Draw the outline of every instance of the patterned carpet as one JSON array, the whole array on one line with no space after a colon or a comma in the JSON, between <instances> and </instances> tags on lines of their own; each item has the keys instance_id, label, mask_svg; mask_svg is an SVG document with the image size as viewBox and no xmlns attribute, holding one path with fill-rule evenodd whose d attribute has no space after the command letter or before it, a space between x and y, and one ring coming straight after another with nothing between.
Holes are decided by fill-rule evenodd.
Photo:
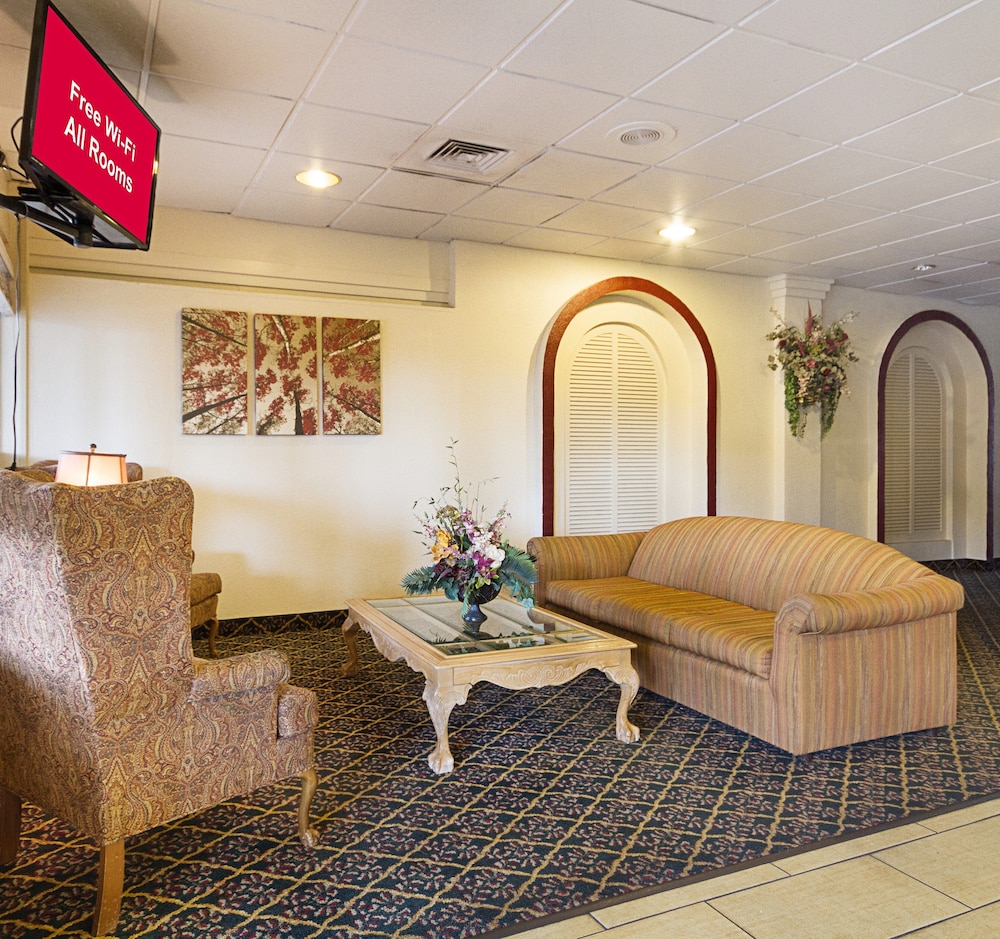
<instances>
[{"instance_id":1,"label":"patterned carpet","mask_svg":"<svg viewBox=\"0 0 1000 939\"><path fill-rule=\"evenodd\" d=\"M363 633L358 639L364 674L357 680L339 676L345 654L339 629L309 629L269 635L240 634L219 640L222 654L270 646L288 653L296 682L318 691L323 719L316 743L321 782L313 812L323 840L315 853L302 848L296 837L297 784L279 785L129 840L120 936L182 939L220 936L247 939L370 937L457 939L525 925L527 920L867 828L1000 790L1000 578L995 572L952 568L967 590L967 605L960 615L960 700L957 726L936 736L918 733L827 751L806 762L643 690L629 715L643 731L639 744L621 744L613 736L618 689L597 672L558 688L516 692L480 684L450 718L455 773L436 778L425 761L435 736L421 697L423 680L401 664L385 663ZM0 935L14 939L86 936L94 900L95 850L65 825L28 806L20 855L12 867L0 873Z\"/></svg>"}]
</instances>

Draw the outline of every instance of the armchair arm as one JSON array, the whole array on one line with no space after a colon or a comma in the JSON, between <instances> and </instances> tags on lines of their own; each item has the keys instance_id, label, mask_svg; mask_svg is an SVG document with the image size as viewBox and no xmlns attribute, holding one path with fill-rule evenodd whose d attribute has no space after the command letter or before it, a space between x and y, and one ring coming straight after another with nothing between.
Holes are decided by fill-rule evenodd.
<instances>
[{"instance_id":1,"label":"armchair arm","mask_svg":"<svg viewBox=\"0 0 1000 939\"><path fill-rule=\"evenodd\" d=\"M287 681L290 675L289 665L284 655L276 650L261 650L256 652L210 660L195 659L195 675L188 700L208 699L224 695L272 687L276 688Z\"/></svg>"},{"instance_id":2,"label":"armchair arm","mask_svg":"<svg viewBox=\"0 0 1000 939\"><path fill-rule=\"evenodd\" d=\"M776 629L794 633L840 633L916 621L959 610L964 602L964 589L955 581L941 575L933 575L879 589L833 594L803 594L792 597L783 603L776 616Z\"/></svg>"}]
</instances>

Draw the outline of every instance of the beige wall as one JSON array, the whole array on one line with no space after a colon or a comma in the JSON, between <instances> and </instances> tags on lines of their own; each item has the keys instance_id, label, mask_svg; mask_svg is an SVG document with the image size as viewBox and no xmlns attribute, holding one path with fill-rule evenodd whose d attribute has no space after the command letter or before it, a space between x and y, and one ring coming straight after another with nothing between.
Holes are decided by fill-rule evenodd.
<instances>
[{"instance_id":1,"label":"beige wall","mask_svg":"<svg viewBox=\"0 0 1000 939\"><path fill-rule=\"evenodd\" d=\"M635 276L654 280L687 303L709 335L719 367L719 513L781 517L774 493L775 468L789 446L775 375L767 369L770 292L764 279L462 243L446 246L318 231L186 213L168 213L148 256L64 250L45 235L32 235L34 265L22 331L27 371L20 376L24 415L18 438L19 464L95 443L142 463L148 475L178 474L194 487L196 568L218 570L225 581L219 614L231 617L342 608L349 597L397 594L400 576L426 560L416 533L412 504L451 482L447 445L456 438L463 479L497 478L483 492L490 508L509 501L512 539L521 543L540 530L540 368L546 332L563 304L581 289L610 276ZM186 305L305 315L377 318L382 321L383 435L375 437L185 437L180 426L180 310ZM852 374L852 394L842 402L835 428L825 442L815 484L822 492L822 523L874 535L875 381L881 351L900 321L929 306L948 309L986 331L998 313L835 287L824 305L832 317L853 308L861 313L853 331L862 360ZM10 462L10 395L0 383L0 442ZM3 369L8 371L13 355L9 326L0 336ZM58 269L103 266L106 277ZM385 294L390 300L341 295L352 284L354 293ZM252 243L252 257L244 263L239 252ZM198 261L185 275L184 254ZM451 296L455 305L431 305Z\"/></svg>"}]
</instances>

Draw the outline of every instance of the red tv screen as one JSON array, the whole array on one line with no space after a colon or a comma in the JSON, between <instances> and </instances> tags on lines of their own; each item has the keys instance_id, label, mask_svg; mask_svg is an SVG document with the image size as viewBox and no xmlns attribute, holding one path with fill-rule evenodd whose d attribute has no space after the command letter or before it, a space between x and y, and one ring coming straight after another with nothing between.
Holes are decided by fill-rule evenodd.
<instances>
[{"instance_id":1,"label":"red tv screen","mask_svg":"<svg viewBox=\"0 0 1000 939\"><path fill-rule=\"evenodd\" d=\"M149 249L160 133L156 124L82 38L48 0L38 0L31 52L20 155L21 165L44 193L54 180L127 237L137 248Z\"/></svg>"}]
</instances>

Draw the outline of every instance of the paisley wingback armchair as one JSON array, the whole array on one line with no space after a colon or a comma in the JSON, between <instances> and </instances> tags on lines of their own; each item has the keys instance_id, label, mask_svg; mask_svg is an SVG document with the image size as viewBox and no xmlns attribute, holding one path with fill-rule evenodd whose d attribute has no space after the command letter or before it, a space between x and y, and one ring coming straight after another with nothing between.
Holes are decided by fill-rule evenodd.
<instances>
[{"instance_id":1,"label":"paisley wingback armchair","mask_svg":"<svg viewBox=\"0 0 1000 939\"><path fill-rule=\"evenodd\" d=\"M18 850L21 803L25 800L77 827L100 848L93 933L100 936L114 931L119 914L124 872L124 844L128 837L287 777L302 778L297 834L308 847L316 843L308 813L317 782L312 752L318 705L313 692L289 685L289 664L279 652L263 651L208 661L193 656L189 621L193 495L188 483L172 477L94 488L75 488L0 469L0 864L12 863Z\"/></svg>"}]
</instances>

